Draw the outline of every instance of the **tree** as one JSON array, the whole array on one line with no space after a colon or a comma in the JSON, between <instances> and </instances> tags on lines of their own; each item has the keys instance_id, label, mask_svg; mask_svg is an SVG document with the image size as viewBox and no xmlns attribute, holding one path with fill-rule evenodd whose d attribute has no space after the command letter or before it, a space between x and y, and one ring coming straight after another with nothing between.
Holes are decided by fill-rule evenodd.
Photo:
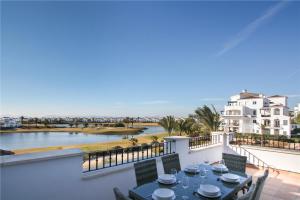
<instances>
[{"instance_id":1,"label":"tree","mask_svg":"<svg viewBox=\"0 0 300 200\"><path fill-rule=\"evenodd\" d=\"M74 123L76 128L78 128L79 123L77 119L76 119Z\"/></svg>"},{"instance_id":2,"label":"tree","mask_svg":"<svg viewBox=\"0 0 300 200\"><path fill-rule=\"evenodd\" d=\"M295 117L294 121L295 123L300 124L300 114L299 114Z\"/></svg>"},{"instance_id":3,"label":"tree","mask_svg":"<svg viewBox=\"0 0 300 200\"><path fill-rule=\"evenodd\" d=\"M21 128L23 126L24 120L24 116L21 116L20 118L21 124Z\"/></svg>"},{"instance_id":4,"label":"tree","mask_svg":"<svg viewBox=\"0 0 300 200\"><path fill-rule=\"evenodd\" d=\"M159 121L159 124L168 132L169 136L170 136L173 131L174 130L176 126L176 122L174 117L172 116L167 116L165 117Z\"/></svg>"},{"instance_id":5,"label":"tree","mask_svg":"<svg viewBox=\"0 0 300 200\"><path fill-rule=\"evenodd\" d=\"M180 119L176 121L176 125L175 130L178 131L180 136L181 136L183 132L186 132L186 127L187 121L184 119Z\"/></svg>"},{"instance_id":6,"label":"tree","mask_svg":"<svg viewBox=\"0 0 300 200\"><path fill-rule=\"evenodd\" d=\"M131 126L133 129L134 119L134 118L130 118Z\"/></svg>"},{"instance_id":7,"label":"tree","mask_svg":"<svg viewBox=\"0 0 300 200\"><path fill-rule=\"evenodd\" d=\"M84 122L83 126L84 124L84 128L87 128L88 126L88 122Z\"/></svg>"},{"instance_id":8,"label":"tree","mask_svg":"<svg viewBox=\"0 0 300 200\"><path fill-rule=\"evenodd\" d=\"M128 128L128 126L131 121L129 117L125 117L127 118L123 119L123 123L127 124L126 125L127 130Z\"/></svg>"},{"instance_id":9,"label":"tree","mask_svg":"<svg viewBox=\"0 0 300 200\"><path fill-rule=\"evenodd\" d=\"M152 136L151 137L152 142L151 143L153 144L158 143L158 136L154 135Z\"/></svg>"},{"instance_id":10,"label":"tree","mask_svg":"<svg viewBox=\"0 0 300 200\"><path fill-rule=\"evenodd\" d=\"M37 128L38 120L38 118L34 118L34 120L36 128Z\"/></svg>"},{"instance_id":11,"label":"tree","mask_svg":"<svg viewBox=\"0 0 300 200\"><path fill-rule=\"evenodd\" d=\"M195 110L195 114L194 116L198 121L208 132L217 131L220 126L221 122L220 118L220 114L216 111L215 107L212 104L212 109L205 105L202 108L200 107Z\"/></svg>"},{"instance_id":12,"label":"tree","mask_svg":"<svg viewBox=\"0 0 300 200\"><path fill-rule=\"evenodd\" d=\"M49 121L48 119L44 119L43 123L45 127L48 127Z\"/></svg>"},{"instance_id":13,"label":"tree","mask_svg":"<svg viewBox=\"0 0 300 200\"><path fill-rule=\"evenodd\" d=\"M133 137L132 137L128 140L131 142L132 146L136 146L138 142L138 139Z\"/></svg>"}]
</instances>

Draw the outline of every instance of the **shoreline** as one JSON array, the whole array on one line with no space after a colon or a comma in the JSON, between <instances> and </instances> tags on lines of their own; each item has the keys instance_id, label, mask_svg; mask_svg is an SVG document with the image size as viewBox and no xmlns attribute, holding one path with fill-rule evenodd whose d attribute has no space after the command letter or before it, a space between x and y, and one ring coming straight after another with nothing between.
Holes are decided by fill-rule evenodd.
<instances>
[{"instance_id":1,"label":"shoreline","mask_svg":"<svg viewBox=\"0 0 300 200\"><path fill-rule=\"evenodd\" d=\"M24 133L41 132L80 132L90 134L109 134L111 135L116 134L120 135L133 134L137 134L144 130L145 128L146 127L136 128L113 128L108 127L110 128L32 128L28 129L20 128L12 130L2 130L1 129L0 134L20 133Z\"/></svg>"},{"instance_id":2,"label":"shoreline","mask_svg":"<svg viewBox=\"0 0 300 200\"><path fill-rule=\"evenodd\" d=\"M53 127L47 128L44 127L40 128L33 127L29 128L19 128L7 130L0 130L0 134L19 133L43 132L80 132L90 134L115 134L122 135L133 134L138 134L147 128L144 126L160 126L156 123L134 123L134 128L116 127L102 127L94 128L96 127L90 128L91 127L85 128L51 128Z\"/></svg>"},{"instance_id":3,"label":"shoreline","mask_svg":"<svg viewBox=\"0 0 300 200\"><path fill-rule=\"evenodd\" d=\"M96 151L100 151L107 150L115 146L120 146L124 148L127 147L131 146L130 140L126 139L124 140L119 140L108 142L99 142L95 143L81 144L73 145L57 146L41 147L35 148L21 149L11 150L16 154L14 155L33 153L50 151L55 150L71 149L78 148L85 152ZM134 137L138 139L138 144L146 143L150 143L152 141L151 136L155 135L156 136L158 137L158 141L159 141L169 134L163 132L161 133L140 136Z\"/></svg>"}]
</instances>

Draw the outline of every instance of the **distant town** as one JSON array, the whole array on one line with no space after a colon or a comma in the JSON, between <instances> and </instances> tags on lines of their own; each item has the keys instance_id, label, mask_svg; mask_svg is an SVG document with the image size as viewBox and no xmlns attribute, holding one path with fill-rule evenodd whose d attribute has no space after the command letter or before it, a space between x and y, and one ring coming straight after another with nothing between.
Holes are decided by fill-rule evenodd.
<instances>
[{"instance_id":1,"label":"distant town","mask_svg":"<svg viewBox=\"0 0 300 200\"><path fill-rule=\"evenodd\" d=\"M289 137L292 135L299 135L300 124L299 120L300 110L300 102L292 110L288 106L288 97L283 95L264 96L264 94L249 92L244 89L241 93L231 96L229 102L224 106L224 110L220 112L221 124L219 129L229 132L231 132L265 134L278 135L284 135ZM163 117L158 116L152 117L26 117L23 116L19 117L0 117L0 126L1 130L8 130L22 127L23 128L35 127L36 128L43 126L49 128L71 128L69 127L84 128L102 126L109 126L110 123L116 124L117 123L158 123ZM175 120L182 119L179 117L175 117Z\"/></svg>"},{"instance_id":2,"label":"distant town","mask_svg":"<svg viewBox=\"0 0 300 200\"><path fill-rule=\"evenodd\" d=\"M15 117L1 117L0 119L0 123L1 129L12 129L24 126L24 127L37 124L43 124L44 126L62 128L66 126L75 127L81 127L89 123L115 123L122 122L128 120L128 121L138 123L136 122L145 123L157 123L163 117L24 117L22 116L17 118Z\"/></svg>"}]
</instances>

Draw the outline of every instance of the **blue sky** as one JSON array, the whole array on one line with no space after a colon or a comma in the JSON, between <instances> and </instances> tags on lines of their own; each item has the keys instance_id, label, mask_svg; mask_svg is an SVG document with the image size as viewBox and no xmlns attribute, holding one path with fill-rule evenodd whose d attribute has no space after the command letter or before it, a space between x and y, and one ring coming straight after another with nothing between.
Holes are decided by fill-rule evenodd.
<instances>
[{"instance_id":1,"label":"blue sky","mask_svg":"<svg viewBox=\"0 0 300 200\"><path fill-rule=\"evenodd\" d=\"M54 115L143 116L172 114L178 116L185 116L196 108L205 104L213 104L220 110L231 95L238 93L243 89L256 92L262 92L267 95L282 94L289 96L289 106L293 107L300 99L299 77L300 73L300 2L158 2L102 2L98 1L84 2L36 2L2 2L1 11L1 57L1 114L6 115L29 115L33 116Z\"/></svg>"}]
</instances>

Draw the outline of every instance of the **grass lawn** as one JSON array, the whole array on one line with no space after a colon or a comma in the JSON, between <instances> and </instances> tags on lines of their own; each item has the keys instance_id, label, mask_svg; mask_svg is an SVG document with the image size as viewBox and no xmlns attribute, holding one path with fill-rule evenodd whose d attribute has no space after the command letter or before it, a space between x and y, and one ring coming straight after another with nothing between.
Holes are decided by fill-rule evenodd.
<instances>
[{"instance_id":1,"label":"grass lawn","mask_svg":"<svg viewBox=\"0 0 300 200\"><path fill-rule=\"evenodd\" d=\"M117 146L126 147L131 146L131 144L128 139L124 139L124 140L115 141L111 142L95 143L91 144L71 145L65 146L57 146L41 148L37 148L18 150L13 150L16 154L20 154L31 153L48 151L55 150L78 148L86 152L93 151L100 151L110 149L113 147ZM153 135L148 135L144 136L139 136L135 137L138 139L138 144L147 143L151 143L152 141L151 136ZM166 133L160 133L162 134L157 134L155 135L159 138L158 141L160 141L165 137L169 135Z\"/></svg>"}]
</instances>

